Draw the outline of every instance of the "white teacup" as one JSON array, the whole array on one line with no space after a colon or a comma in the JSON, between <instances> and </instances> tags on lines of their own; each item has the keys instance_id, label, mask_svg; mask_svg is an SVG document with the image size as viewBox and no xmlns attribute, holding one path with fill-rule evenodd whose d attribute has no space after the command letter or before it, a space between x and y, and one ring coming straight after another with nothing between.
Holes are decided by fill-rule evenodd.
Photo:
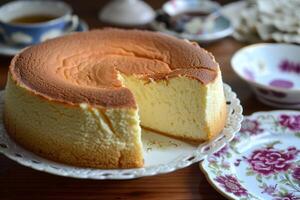
<instances>
[{"instance_id":1,"label":"white teacup","mask_svg":"<svg viewBox=\"0 0 300 200\"><path fill-rule=\"evenodd\" d=\"M57 37L75 30L78 26L78 17L72 14L72 8L67 4L63 2L59 1L37 0L33 1L25 0L15 1L7 3L0 7L0 32L2 35L4 41L10 44L15 45L25 46L39 43L52 38ZM48 16L49 20L42 21L38 22L17 22L13 20L17 19L28 18L28 16Z\"/></svg>"}]
</instances>

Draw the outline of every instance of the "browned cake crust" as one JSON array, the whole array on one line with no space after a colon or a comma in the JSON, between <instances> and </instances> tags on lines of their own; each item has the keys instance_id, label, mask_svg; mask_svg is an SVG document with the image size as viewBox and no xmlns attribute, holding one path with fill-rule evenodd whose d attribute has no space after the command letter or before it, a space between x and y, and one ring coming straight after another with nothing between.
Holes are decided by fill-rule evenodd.
<instances>
[{"instance_id":1,"label":"browned cake crust","mask_svg":"<svg viewBox=\"0 0 300 200\"><path fill-rule=\"evenodd\" d=\"M15 123L10 123L9 117L5 116L4 119L4 124L6 129L15 142L37 154L45 158L55 161L63 163L77 166L82 167L89 167L105 169L122 168L130 168L143 167L143 161L142 154L137 153L133 150L129 151L114 151L114 149L110 149L109 153L103 151L99 151L99 148L91 149L87 150L79 149L75 149L71 146L66 145L62 146L56 142L51 140L46 140L40 136L36 135L33 137L28 137L26 132L21 128L17 133L15 129L12 125Z\"/></svg>"},{"instance_id":2,"label":"browned cake crust","mask_svg":"<svg viewBox=\"0 0 300 200\"><path fill-rule=\"evenodd\" d=\"M73 104L84 102L105 107L137 107L132 93L126 88L122 87L121 83L117 78L119 72L129 75L136 74L143 76L147 79L164 79L171 78L175 76L187 76L198 80L205 85L216 78L219 68L212 55L197 45L169 36L163 34L146 31L133 30L129 31L118 29L105 29L82 33L77 33L48 41L25 50L14 58L10 67L12 78L20 84L25 85L28 89L49 99Z\"/></svg>"},{"instance_id":3,"label":"browned cake crust","mask_svg":"<svg viewBox=\"0 0 300 200\"><path fill-rule=\"evenodd\" d=\"M118 168L128 168L143 167L143 160L142 149L134 145L129 150L128 148L121 150L117 148L113 145L108 149L92 141L88 143L83 140L79 143L71 140L66 135L69 133L63 132L57 133L50 128L45 131L37 131L41 129L37 125L36 121L30 121L34 125L28 128L28 123L23 123L24 118L16 116L14 109L16 108L14 100L13 101L5 102L4 113L4 122L5 128L12 139L23 147L45 158L55 161L67 164L84 167L91 167L107 169ZM45 101L43 97L30 93L24 93L23 88L17 87L17 95L22 95L22 99L26 101L30 98L31 101L26 104L24 104L25 106L31 103L36 104L42 104L45 108L47 110L51 111L51 106L57 106L64 109L80 110L77 106L59 102L55 102L55 105L50 101ZM61 127L64 122L65 116L57 112L56 116L62 123L56 125ZM10 87L16 87L15 84L10 83ZM9 73L8 82L12 81ZM45 114L41 109L41 114L47 115L47 111ZM5 95L15 95L10 93ZM110 119L106 119L108 124ZM110 129L115 129L112 125ZM102 116L106 116L104 112ZM44 122L49 124L49 121Z\"/></svg>"}]
</instances>

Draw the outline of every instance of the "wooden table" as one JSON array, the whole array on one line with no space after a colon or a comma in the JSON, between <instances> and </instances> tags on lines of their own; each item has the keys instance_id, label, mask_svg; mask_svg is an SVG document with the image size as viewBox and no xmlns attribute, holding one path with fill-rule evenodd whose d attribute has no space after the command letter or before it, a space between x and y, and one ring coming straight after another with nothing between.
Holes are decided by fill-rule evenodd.
<instances>
[{"instance_id":1,"label":"wooden table","mask_svg":"<svg viewBox=\"0 0 300 200\"><path fill-rule=\"evenodd\" d=\"M174 200L181 199L224 199L208 182L202 172L200 171L198 163L184 169L171 173L157 176L124 181L107 181L81 180L56 176L26 168L10 160L2 155L0 155L0 200L23 199L86 199L158 199L156 200L170 199ZM234 52L245 45L236 41L231 38L227 38L218 42L204 46L208 50L214 54L222 69L224 81L229 84L238 95L244 108L244 114L250 114L253 112L261 110L270 110L271 108L259 103L256 99L248 86L235 75L230 66L230 60ZM97 1L75 1L67 0L74 7L75 13L87 21L91 28L101 27L101 23L97 19L97 12L105 2ZM3 89L5 85L8 66L11 58L0 56L0 88ZM148 1L154 8L158 8L162 5L163 1L152 1Z\"/></svg>"}]
</instances>

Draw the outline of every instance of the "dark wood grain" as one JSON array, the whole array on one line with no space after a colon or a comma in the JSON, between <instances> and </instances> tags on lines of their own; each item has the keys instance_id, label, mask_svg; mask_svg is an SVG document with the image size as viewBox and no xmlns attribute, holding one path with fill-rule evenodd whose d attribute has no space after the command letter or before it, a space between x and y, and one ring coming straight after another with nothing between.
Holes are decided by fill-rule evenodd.
<instances>
[{"instance_id":1,"label":"dark wood grain","mask_svg":"<svg viewBox=\"0 0 300 200\"><path fill-rule=\"evenodd\" d=\"M224 199L206 180L204 174L200 171L198 163L184 169L168 174L131 180L121 181L105 181L83 180L61 177L37 171L24 167L0 155L0 200L25 199L61 199L59 200L71 199L155 199L159 200L168 199L177 200L200 199L206 200L211 199L217 200ZM258 102L251 91L249 87L234 74L230 66L230 60L234 52L245 45L236 41L231 38L227 38L218 42L204 46L208 50L214 54L222 69L224 81L232 86L233 90L238 94L244 108L244 113L247 114L260 110L269 110L272 109ZM87 21L91 28L95 28L102 27L102 24L98 21L97 16L98 11L106 1L66 1L74 7L74 12ZM0 88L3 89L5 85L8 66L11 58L0 56ZM147 0L154 8L158 8L162 5L163 1L153 1ZM223 3L228 1L222 1Z\"/></svg>"}]
</instances>

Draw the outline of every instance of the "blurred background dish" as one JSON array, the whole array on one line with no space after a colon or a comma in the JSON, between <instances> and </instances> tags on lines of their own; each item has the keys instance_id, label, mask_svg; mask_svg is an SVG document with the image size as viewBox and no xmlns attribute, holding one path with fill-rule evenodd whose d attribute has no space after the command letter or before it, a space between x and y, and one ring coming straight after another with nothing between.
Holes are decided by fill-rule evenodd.
<instances>
[{"instance_id":1,"label":"blurred background dish","mask_svg":"<svg viewBox=\"0 0 300 200\"><path fill-rule=\"evenodd\" d=\"M37 44L46 40L63 35L64 35L73 31L78 27L78 16L73 14L72 7L66 3L62 1L51 1L47 0L41 1L35 1L24 0L20 1L13 1L5 4L0 7L0 32L4 41L8 44L14 46L27 46Z\"/></svg>"},{"instance_id":2,"label":"blurred background dish","mask_svg":"<svg viewBox=\"0 0 300 200\"><path fill-rule=\"evenodd\" d=\"M7 56L12 56L20 52L24 47L22 46L13 46L9 44L6 43L0 35L0 55ZM73 31L76 32L83 32L89 30L89 26L88 25L84 20L80 19L79 20L78 27Z\"/></svg>"},{"instance_id":3,"label":"blurred background dish","mask_svg":"<svg viewBox=\"0 0 300 200\"><path fill-rule=\"evenodd\" d=\"M128 27L137 26L141 26L145 25L149 23L154 19L155 15L155 13L153 9L147 4L143 1L137 0L114 0L112 1L111 1L102 8L98 15L98 17L102 22L114 25L125 26L130 26Z\"/></svg>"},{"instance_id":4,"label":"blurred background dish","mask_svg":"<svg viewBox=\"0 0 300 200\"><path fill-rule=\"evenodd\" d=\"M230 3L226 4L220 8L220 13L226 17L230 20L234 28L239 21L239 18L241 14L241 12L240 11L244 9L247 5L246 1L244 0L240 0L242 1L237 1Z\"/></svg>"},{"instance_id":5,"label":"blurred background dish","mask_svg":"<svg viewBox=\"0 0 300 200\"><path fill-rule=\"evenodd\" d=\"M227 5L222 8L222 13L226 16L230 18L232 23L234 27L234 32L233 37L239 41L250 42L250 43L264 41L271 41L292 43L296 43L300 44L300 22L299 24L300 18L300 0L270 0L266 1L252 0L244 0L246 1L235 2Z\"/></svg>"},{"instance_id":6,"label":"blurred background dish","mask_svg":"<svg viewBox=\"0 0 300 200\"><path fill-rule=\"evenodd\" d=\"M281 108L289 108L300 109L300 46L289 44L265 43L267 44L256 44L245 47L236 52L232 58L231 63L233 69L237 75L249 84L260 101L268 105Z\"/></svg>"},{"instance_id":7,"label":"blurred background dish","mask_svg":"<svg viewBox=\"0 0 300 200\"><path fill-rule=\"evenodd\" d=\"M206 0L200 1L193 0L189 1L179 0L174 0L166 2L163 6L161 10L158 10L155 20L151 24L151 28L158 31L178 37L199 42L204 43L212 42L228 36L232 34L233 30L230 21L219 12L220 5L215 2Z\"/></svg>"}]
</instances>

